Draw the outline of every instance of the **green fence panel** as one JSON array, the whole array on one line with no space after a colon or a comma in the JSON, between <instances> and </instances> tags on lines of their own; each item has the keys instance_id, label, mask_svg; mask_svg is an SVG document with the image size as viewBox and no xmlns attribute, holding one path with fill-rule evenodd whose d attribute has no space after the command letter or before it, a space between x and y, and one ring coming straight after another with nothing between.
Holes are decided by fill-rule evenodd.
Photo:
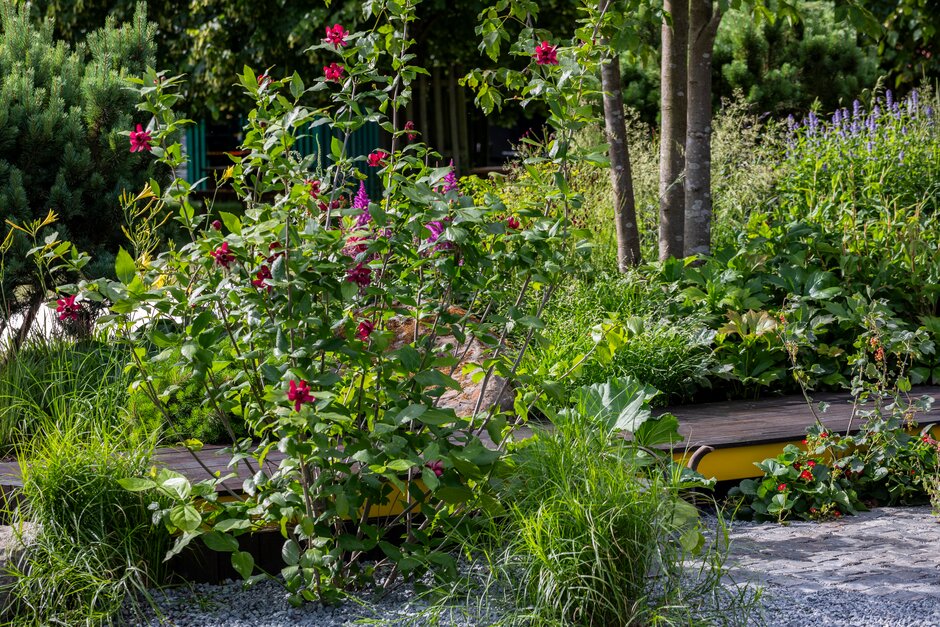
<instances>
[{"instance_id":1,"label":"green fence panel","mask_svg":"<svg viewBox=\"0 0 940 627\"><path fill-rule=\"evenodd\" d=\"M186 129L187 168L186 179L191 185L200 179L210 176L207 168L208 158L206 140L206 124L204 119ZM198 190L203 191L208 188L206 180L197 185Z\"/></svg>"}]
</instances>

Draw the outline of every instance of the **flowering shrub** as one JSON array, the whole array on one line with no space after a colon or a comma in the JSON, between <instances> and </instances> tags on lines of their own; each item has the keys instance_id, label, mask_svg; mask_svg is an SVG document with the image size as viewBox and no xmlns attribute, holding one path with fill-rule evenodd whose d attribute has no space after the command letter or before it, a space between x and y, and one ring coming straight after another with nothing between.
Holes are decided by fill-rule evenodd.
<instances>
[{"instance_id":1,"label":"flowering shrub","mask_svg":"<svg viewBox=\"0 0 940 627\"><path fill-rule=\"evenodd\" d=\"M504 205L491 198L481 204L459 193L452 168L427 165L440 158L425 145L400 141L414 130L402 128L397 112L410 97L410 83L420 71L408 51L414 5L367 3L389 22L377 31L353 34L334 24L318 47L339 57L345 72L305 83L299 75L261 80L247 67L239 81L255 103L245 130L245 152L222 176L246 207L242 216L221 212L221 224L213 224L190 203L191 185L179 179L161 189L165 201L179 207L177 218L192 241L149 261L121 251L115 264L119 281L86 281L75 287L85 298L109 301L113 328L132 345L138 387L159 407L161 399L150 378L151 362L180 356L176 365L204 384L206 404L224 421L230 413L242 417L254 438L234 443L234 459L249 469L244 498L221 502L216 492L221 476L195 485L169 471L125 481L129 490L157 490L172 501L154 514L177 537L171 556L199 536L212 549L231 552L233 567L252 582L256 577L251 555L238 549L236 536L271 524L283 533L284 582L294 599L333 599L342 589L382 572L388 582L399 572L410 576L429 568L453 573L454 562L446 551L448 532L472 522L473 510L497 507L488 482L503 462L502 450L484 447L481 433L500 443L534 400L534 391L518 391L515 418L478 404L472 416L458 416L440 403L443 393L461 386L452 378L473 339L488 348L487 360L467 367L480 375L483 387L499 385L505 392L538 328L555 284L570 268L565 164L576 155L565 150L562 134L544 149L556 171L510 229ZM177 79L150 74L140 81L141 109L153 115L150 154L174 170L182 161L179 146L168 140L182 123L172 112ZM315 158L300 158L293 146L307 127L327 123L336 130L327 169L311 171ZM377 120L392 137L390 151L378 149L359 163L345 152L350 135L369 120ZM361 186L357 166L380 168L384 189L382 198L372 202ZM304 104L308 92L327 92L333 106L313 110ZM275 447L287 457L275 469L265 460ZM404 338L394 331L410 320L415 331ZM367 553L384 555L377 563L362 563ZM150 314L142 323L131 316L140 310ZM391 77L380 73L388 64L396 69Z\"/></svg>"}]
</instances>

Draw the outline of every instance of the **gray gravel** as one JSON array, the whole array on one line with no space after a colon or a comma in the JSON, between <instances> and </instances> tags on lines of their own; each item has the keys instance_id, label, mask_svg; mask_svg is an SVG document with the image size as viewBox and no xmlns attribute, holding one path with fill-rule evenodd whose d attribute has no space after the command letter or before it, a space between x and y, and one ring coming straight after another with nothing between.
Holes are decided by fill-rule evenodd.
<instances>
[{"instance_id":1,"label":"gray gravel","mask_svg":"<svg viewBox=\"0 0 940 627\"><path fill-rule=\"evenodd\" d=\"M940 526L927 508L887 508L826 523L796 523L787 526L735 522L731 528L732 547L727 562L726 599L717 602L723 609L741 588L762 589L758 612L744 621L725 612L719 622L728 625L766 625L780 627L814 625L830 627L940 627ZM289 607L282 588L270 581L245 590L240 582L230 582L220 586L200 585L154 593L164 621L147 608L143 617L126 616L124 624L145 626L170 625L181 627L325 627L368 624L419 626L434 624L460 626L490 625L498 620L499 612L479 609L484 599L476 598L462 606L437 614L407 586L383 598L352 601L331 608L312 603L300 608Z\"/></svg>"}]
</instances>

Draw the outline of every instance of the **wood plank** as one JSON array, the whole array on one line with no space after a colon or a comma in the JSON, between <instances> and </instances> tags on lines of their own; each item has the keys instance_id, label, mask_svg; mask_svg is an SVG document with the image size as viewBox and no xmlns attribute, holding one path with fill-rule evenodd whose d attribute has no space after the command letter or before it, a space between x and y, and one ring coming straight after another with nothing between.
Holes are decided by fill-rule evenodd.
<instances>
[{"instance_id":1,"label":"wood plank","mask_svg":"<svg viewBox=\"0 0 940 627\"><path fill-rule=\"evenodd\" d=\"M706 445L719 449L799 440L803 438L807 427L815 421L814 412L801 394L748 401L731 401L672 407L656 410L658 414L669 412L675 414L680 422L679 430L686 440L677 447L693 449ZM825 402L830 404L828 412L819 415L821 422L830 430L845 433L851 420L853 432L862 427L864 420L857 416L853 419L853 409L849 394L815 394L812 403ZM210 478L206 471L187 449L170 447L156 450L153 457L154 464L179 472L194 482ZM227 473L235 472L237 477L226 480L219 489L241 490L243 480L250 474L244 463L239 463L237 468L229 468L230 457L221 453L223 446L206 446L196 455L213 472ZM921 426L940 423L940 386L925 386L912 389L911 398L927 395L935 399L936 407L930 413L914 416ZM0 467L0 488L16 488L22 486L19 464L15 462L1 462ZM271 450L265 464L265 471L272 472L284 457L278 450ZM531 429L523 427L516 437L523 438L531 434ZM484 436L484 442L492 446L490 439Z\"/></svg>"}]
</instances>

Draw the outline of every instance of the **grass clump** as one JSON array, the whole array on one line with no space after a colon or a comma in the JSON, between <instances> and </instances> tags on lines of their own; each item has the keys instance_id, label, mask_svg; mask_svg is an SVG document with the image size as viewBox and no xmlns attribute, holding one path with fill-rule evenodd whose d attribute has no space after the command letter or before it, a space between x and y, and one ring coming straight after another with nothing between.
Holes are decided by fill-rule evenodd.
<instances>
[{"instance_id":1,"label":"grass clump","mask_svg":"<svg viewBox=\"0 0 940 627\"><path fill-rule=\"evenodd\" d=\"M540 430L514 452L515 467L502 480L503 513L493 517L490 532L466 544L471 555L481 555L490 573L485 598L506 613L501 624L569 625L689 624L692 620L704 620L720 606L722 612L747 612L748 604L730 604L727 598L716 603L723 566L725 542L707 542L697 509L682 498L683 490L699 481L669 462L667 456L652 453L581 411L561 411L552 416L553 429ZM632 411L630 401L618 404L626 412ZM646 433L662 433L656 427Z\"/></svg>"},{"instance_id":2,"label":"grass clump","mask_svg":"<svg viewBox=\"0 0 940 627\"><path fill-rule=\"evenodd\" d=\"M17 522L34 524L38 530L17 563L13 565L13 581L8 590L10 600L8 612L16 625L91 625L112 624L124 601L162 578L161 562L168 546L168 534L153 526L147 500L122 488L117 480L147 472L154 442L114 429L81 429L73 425L62 427L47 420L33 440L18 451L23 473L22 501L15 515Z\"/></svg>"}]
</instances>

